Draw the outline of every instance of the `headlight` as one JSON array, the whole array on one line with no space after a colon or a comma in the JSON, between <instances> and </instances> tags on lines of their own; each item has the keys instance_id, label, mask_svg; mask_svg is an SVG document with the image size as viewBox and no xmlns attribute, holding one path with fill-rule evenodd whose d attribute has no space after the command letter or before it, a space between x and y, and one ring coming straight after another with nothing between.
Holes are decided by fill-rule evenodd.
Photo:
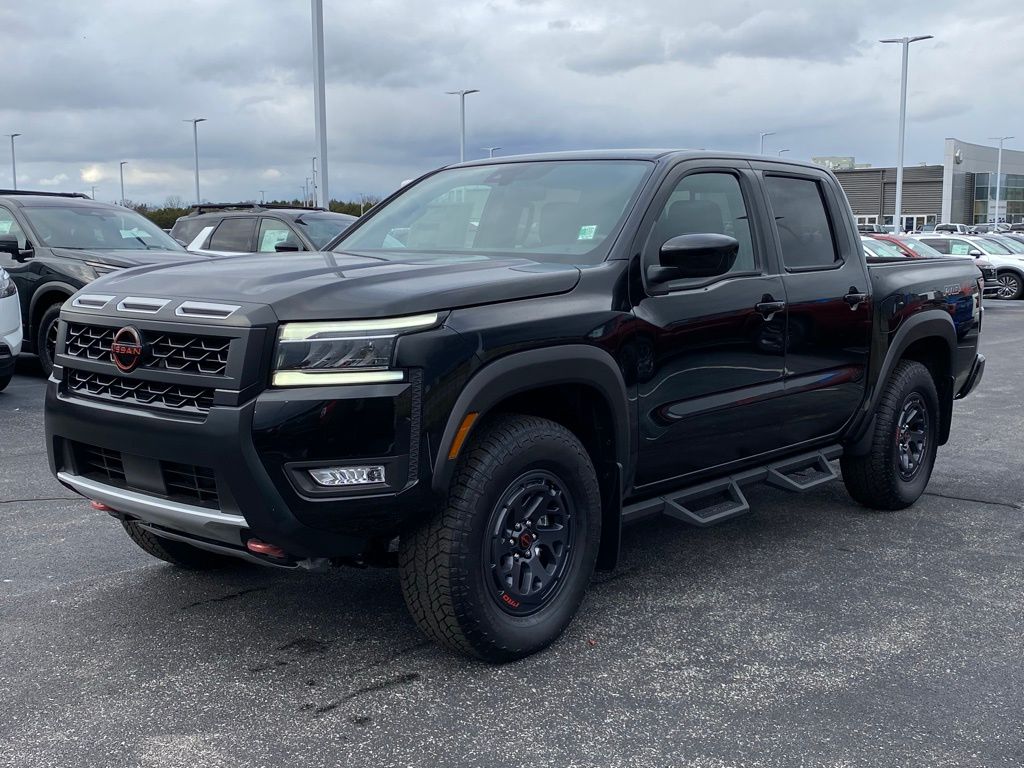
<instances>
[{"instance_id":1,"label":"headlight","mask_svg":"<svg viewBox=\"0 0 1024 768\"><path fill-rule=\"evenodd\" d=\"M17 291L14 281L11 279L9 275L4 269L0 268L0 298L5 298L14 295Z\"/></svg>"},{"instance_id":2,"label":"headlight","mask_svg":"<svg viewBox=\"0 0 1024 768\"><path fill-rule=\"evenodd\" d=\"M391 370L396 339L401 334L434 327L440 318L437 312L405 317L354 321L285 323L279 328L272 380L273 386L297 386L377 383L403 381L403 371Z\"/></svg>"}]
</instances>

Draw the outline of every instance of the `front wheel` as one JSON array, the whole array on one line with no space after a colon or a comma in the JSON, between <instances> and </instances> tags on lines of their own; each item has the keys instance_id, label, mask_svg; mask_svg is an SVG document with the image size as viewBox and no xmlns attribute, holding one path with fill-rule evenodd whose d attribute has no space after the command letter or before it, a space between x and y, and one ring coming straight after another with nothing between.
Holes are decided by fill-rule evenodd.
<instances>
[{"instance_id":1,"label":"front wheel","mask_svg":"<svg viewBox=\"0 0 1024 768\"><path fill-rule=\"evenodd\" d=\"M53 368L56 350L61 304L57 303L48 307L42 315L38 324L35 341L37 354L45 375L49 377Z\"/></svg>"},{"instance_id":2,"label":"front wheel","mask_svg":"<svg viewBox=\"0 0 1024 768\"><path fill-rule=\"evenodd\" d=\"M1009 271L999 272L997 277L998 285L998 291L997 295L999 299L1013 300L1021 298L1024 288L1024 282L1018 274Z\"/></svg>"},{"instance_id":3,"label":"front wheel","mask_svg":"<svg viewBox=\"0 0 1024 768\"><path fill-rule=\"evenodd\" d=\"M935 460L939 433L939 403L934 381L928 369L919 362L903 360L897 364L882 393L876 412L870 452L863 456L842 456L841 466L844 483L852 498L867 507L884 510L902 509L915 503L927 487Z\"/></svg>"},{"instance_id":4,"label":"front wheel","mask_svg":"<svg viewBox=\"0 0 1024 768\"><path fill-rule=\"evenodd\" d=\"M596 562L601 526L601 502L597 476L588 454L576 436L558 423L531 416L503 415L486 424L463 452L444 508L412 534L402 537L399 556L401 585L405 600L419 628L434 640L451 649L491 662L511 661L541 650L561 635L579 607Z\"/></svg>"}]
</instances>

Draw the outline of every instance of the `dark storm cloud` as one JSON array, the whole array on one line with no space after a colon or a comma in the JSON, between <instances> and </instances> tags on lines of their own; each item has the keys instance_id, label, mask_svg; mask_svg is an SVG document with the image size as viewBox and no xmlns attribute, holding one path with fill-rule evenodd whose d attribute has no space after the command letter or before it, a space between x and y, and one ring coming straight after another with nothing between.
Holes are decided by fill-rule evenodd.
<instances>
[{"instance_id":1,"label":"dark storm cloud","mask_svg":"<svg viewBox=\"0 0 1024 768\"><path fill-rule=\"evenodd\" d=\"M482 89L468 99L468 151L478 156L483 146L501 145L507 153L601 146L660 145L752 150L760 130L775 130L770 147L791 149L790 157L851 153L868 162L891 163L898 84L898 49L877 43L879 37L930 32L938 39L915 46L911 66L908 157L936 161L946 134L975 140L1012 130L1024 109L1000 90L1019 65L1021 45L1012 7L989 0L970 5L914 0L896 5L879 0L807 0L687 2L660 0L499 0L437 4L404 0L324 1L332 191L341 196L387 192L403 179L456 159L457 101L443 92L464 86ZM126 159L127 196L157 202L172 194L188 197L191 187L191 128L182 119L201 116L200 146L204 196L227 199L295 195L309 171L313 149L309 4L306 0L237 3L224 0L181 0L175 2L41 0L6 3L0 10L4 63L0 77L0 133L18 132L19 175L23 184L87 190L96 183L101 199L117 198L117 162ZM8 165L0 160L0 186L9 182Z\"/></svg>"}]
</instances>

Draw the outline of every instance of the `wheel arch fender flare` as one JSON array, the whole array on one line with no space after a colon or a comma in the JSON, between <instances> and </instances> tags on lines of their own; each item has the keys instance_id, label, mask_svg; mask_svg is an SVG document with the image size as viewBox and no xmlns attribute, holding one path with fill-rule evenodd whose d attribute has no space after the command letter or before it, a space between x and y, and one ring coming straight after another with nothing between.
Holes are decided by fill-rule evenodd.
<instances>
[{"instance_id":1,"label":"wheel arch fender flare","mask_svg":"<svg viewBox=\"0 0 1024 768\"><path fill-rule=\"evenodd\" d=\"M446 422L433 466L432 487L435 492L444 492L450 483L456 461L449 459L449 453L465 416L474 412L484 416L502 401L511 396L537 388L561 384L583 384L593 387L602 395L612 415L616 461L623 468L629 465L632 448L627 389L620 369L610 354L596 347L583 344L570 344L509 354L485 365L472 376L461 392Z\"/></svg>"},{"instance_id":2,"label":"wheel arch fender flare","mask_svg":"<svg viewBox=\"0 0 1024 768\"><path fill-rule=\"evenodd\" d=\"M887 350L865 408L866 418L862 419L861 427L856 431L854 440L848 444L845 452L854 455L863 455L869 451L873 432L875 412L885 387L897 363L902 359L911 345L923 339L937 338L943 341L948 353L945 363L950 382L936 382L940 397L940 446L948 440L953 398L952 383L953 369L957 351L957 336L953 321L947 312L939 309L930 309L917 314L906 320L897 330ZM943 396L944 387L949 389L948 397Z\"/></svg>"},{"instance_id":3,"label":"wheel arch fender flare","mask_svg":"<svg viewBox=\"0 0 1024 768\"><path fill-rule=\"evenodd\" d=\"M64 296L64 302L69 299L80 289L72 285L59 281L49 281L38 286L32 294L29 304L29 318L34 317L37 310L41 307L43 297L51 296L54 294L59 294Z\"/></svg>"}]
</instances>

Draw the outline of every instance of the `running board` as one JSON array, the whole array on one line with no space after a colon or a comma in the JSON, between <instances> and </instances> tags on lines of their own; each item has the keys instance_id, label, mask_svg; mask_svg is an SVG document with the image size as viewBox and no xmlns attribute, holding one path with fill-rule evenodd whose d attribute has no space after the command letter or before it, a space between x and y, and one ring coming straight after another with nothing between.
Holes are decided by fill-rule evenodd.
<instances>
[{"instance_id":1,"label":"running board","mask_svg":"<svg viewBox=\"0 0 1024 768\"><path fill-rule=\"evenodd\" d=\"M703 527L715 524L750 511L750 506L742 491L742 486L762 482L791 492L804 492L837 478L837 474L829 461L842 455L842 448L837 445L792 457L699 485L685 488L643 501L627 505L623 509L623 523L630 523L650 517L662 515L691 524Z\"/></svg>"}]
</instances>

